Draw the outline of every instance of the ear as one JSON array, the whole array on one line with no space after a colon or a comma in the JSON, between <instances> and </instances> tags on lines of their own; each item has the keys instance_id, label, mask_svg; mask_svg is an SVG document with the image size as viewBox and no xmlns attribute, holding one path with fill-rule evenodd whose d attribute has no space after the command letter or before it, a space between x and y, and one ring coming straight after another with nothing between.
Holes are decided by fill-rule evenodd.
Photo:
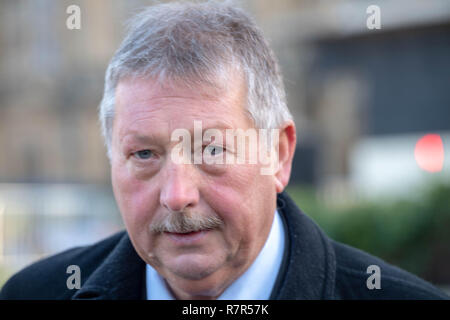
<instances>
[{"instance_id":1,"label":"ear","mask_svg":"<svg viewBox=\"0 0 450 320\"><path fill-rule=\"evenodd\" d=\"M289 182L291 172L292 162L296 146L296 130L295 125L293 121L288 121L281 127L279 132L278 151L278 165L277 170L274 175L276 190L277 193L281 193Z\"/></svg>"}]
</instances>

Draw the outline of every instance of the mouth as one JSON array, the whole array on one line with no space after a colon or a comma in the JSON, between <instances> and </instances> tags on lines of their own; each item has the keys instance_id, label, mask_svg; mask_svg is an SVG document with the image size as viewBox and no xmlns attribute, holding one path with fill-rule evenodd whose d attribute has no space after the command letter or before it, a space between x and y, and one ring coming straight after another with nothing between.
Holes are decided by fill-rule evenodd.
<instances>
[{"instance_id":1,"label":"mouth","mask_svg":"<svg viewBox=\"0 0 450 320\"><path fill-rule=\"evenodd\" d=\"M182 232L166 232L169 233L176 235L181 235L181 236L185 235L189 235L194 234L202 231L200 230L196 231Z\"/></svg>"},{"instance_id":2,"label":"mouth","mask_svg":"<svg viewBox=\"0 0 450 320\"><path fill-rule=\"evenodd\" d=\"M186 245L191 244L195 244L197 243L207 235L212 230L198 230L200 231L195 231L183 233L165 232L163 233L166 235L176 244L184 244Z\"/></svg>"}]
</instances>

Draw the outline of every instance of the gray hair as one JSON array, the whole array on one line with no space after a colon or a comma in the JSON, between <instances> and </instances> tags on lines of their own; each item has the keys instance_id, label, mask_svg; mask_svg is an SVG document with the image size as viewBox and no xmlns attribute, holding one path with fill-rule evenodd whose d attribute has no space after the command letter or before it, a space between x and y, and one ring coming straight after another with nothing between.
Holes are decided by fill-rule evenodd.
<instances>
[{"instance_id":1,"label":"gray hair","mask_svg":"<svg viewBox=\"0 0 450 320\"><path fill-rule=\"evenodd\" d=\"M126 37L112 58L106 71L104 93L99 109L99 117L109 159L111 159L112 128L115 105L115 90L120 80L126 77L146 77L158 79L161 83L175 81L190 85L214 84L232 68L239 70L247 86L247 112L257 128L278 128L286 121L293 118L287 107L283 82L276 59L256 24L243 10L229 4L212 1L200 3L167 3L148 7L131 19Z\"/></svg>"}]
</instances>

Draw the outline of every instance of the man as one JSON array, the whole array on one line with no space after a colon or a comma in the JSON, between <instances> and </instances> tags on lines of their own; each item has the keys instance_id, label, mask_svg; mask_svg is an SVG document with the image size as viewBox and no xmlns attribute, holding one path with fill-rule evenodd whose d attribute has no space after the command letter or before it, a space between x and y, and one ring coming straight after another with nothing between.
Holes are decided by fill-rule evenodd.
<instances>
[{"instance_id":1,"label":"man","mask_svg":"<svg viewBox=\"0 0 450 320\"><path fill-rule=\"evenodd\" d=\"M201 4L163 4L151 7L135 17L126 38L110 62L106 75L104 96L100 108L100 118L110 161L113 190L126 227L125 231L91 246L72 249L33 264L12 277L4 286L0 295L4 299L363 299L435 299L447 297L430 284L363 252L331 240L307 217L303 214L283 191L289 180L296 141L295 126L285 102L284 90L276 61L259 30L248 16L240 10L223 4L210 2ZM82 277L80 288L74 289L67 285L67 266L78 265ZM375 266L377 273L371 280L367 270Z\"/></svg>"}]
</instances>

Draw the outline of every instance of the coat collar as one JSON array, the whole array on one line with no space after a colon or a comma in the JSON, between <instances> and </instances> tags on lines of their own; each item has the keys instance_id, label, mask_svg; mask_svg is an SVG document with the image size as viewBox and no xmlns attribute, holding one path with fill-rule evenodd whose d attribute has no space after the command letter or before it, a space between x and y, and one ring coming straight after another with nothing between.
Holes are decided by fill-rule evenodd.
<instances>
[{"instance_id":1,"label":"coat collar","mask_svg":"<svg viewBox=\"0 0 450 320\"><path fill-rule=\"evenodd\" d=\"M299 300L307 299L311 300L328 299L333 299L334 294L335 280L336 260L334 250L329 239L317 225L297 207L293 200L285 192L278 194L277 203L277 207L284 221L286 233L286 243L285 254L275 287L272 292L271 299L284 300L292 299Z\"/></svg>"},{"instance_id":2,"label":"coat collar","mask_svg":"<svg viewBox=\"0 0 450 320\"><path fill-rule=\"evenodd\" d=\"M128 234L125 231L118 243L108 256L100 265L89 277L79 290L78 290L71 299L122 300L138 300L146 298L144 277L145 273L145 263L137 254L129 238Z\"/></svg>"},{"instance_id":3,"label":"coat collar","mask_svg":"<svg viewBox=\"0 0 450 320\"><path fill-rule=\"evenodd\" d=\"M276 283L272 292L271 299L332 299L334 292L336 262L333 248L329 240L316 224L302 212L298 208L289 196L284 192L277 196L277 208L281 214L286 233L285 251L282 265L279 272ZM83 285L74 295L71 299L92 299L107 300L120 299L135 300L146 299L145 286L145 263L137 254L126 232L124 234L114 249L93 273L89 277Z\"/></svg>"}]
</instances>

